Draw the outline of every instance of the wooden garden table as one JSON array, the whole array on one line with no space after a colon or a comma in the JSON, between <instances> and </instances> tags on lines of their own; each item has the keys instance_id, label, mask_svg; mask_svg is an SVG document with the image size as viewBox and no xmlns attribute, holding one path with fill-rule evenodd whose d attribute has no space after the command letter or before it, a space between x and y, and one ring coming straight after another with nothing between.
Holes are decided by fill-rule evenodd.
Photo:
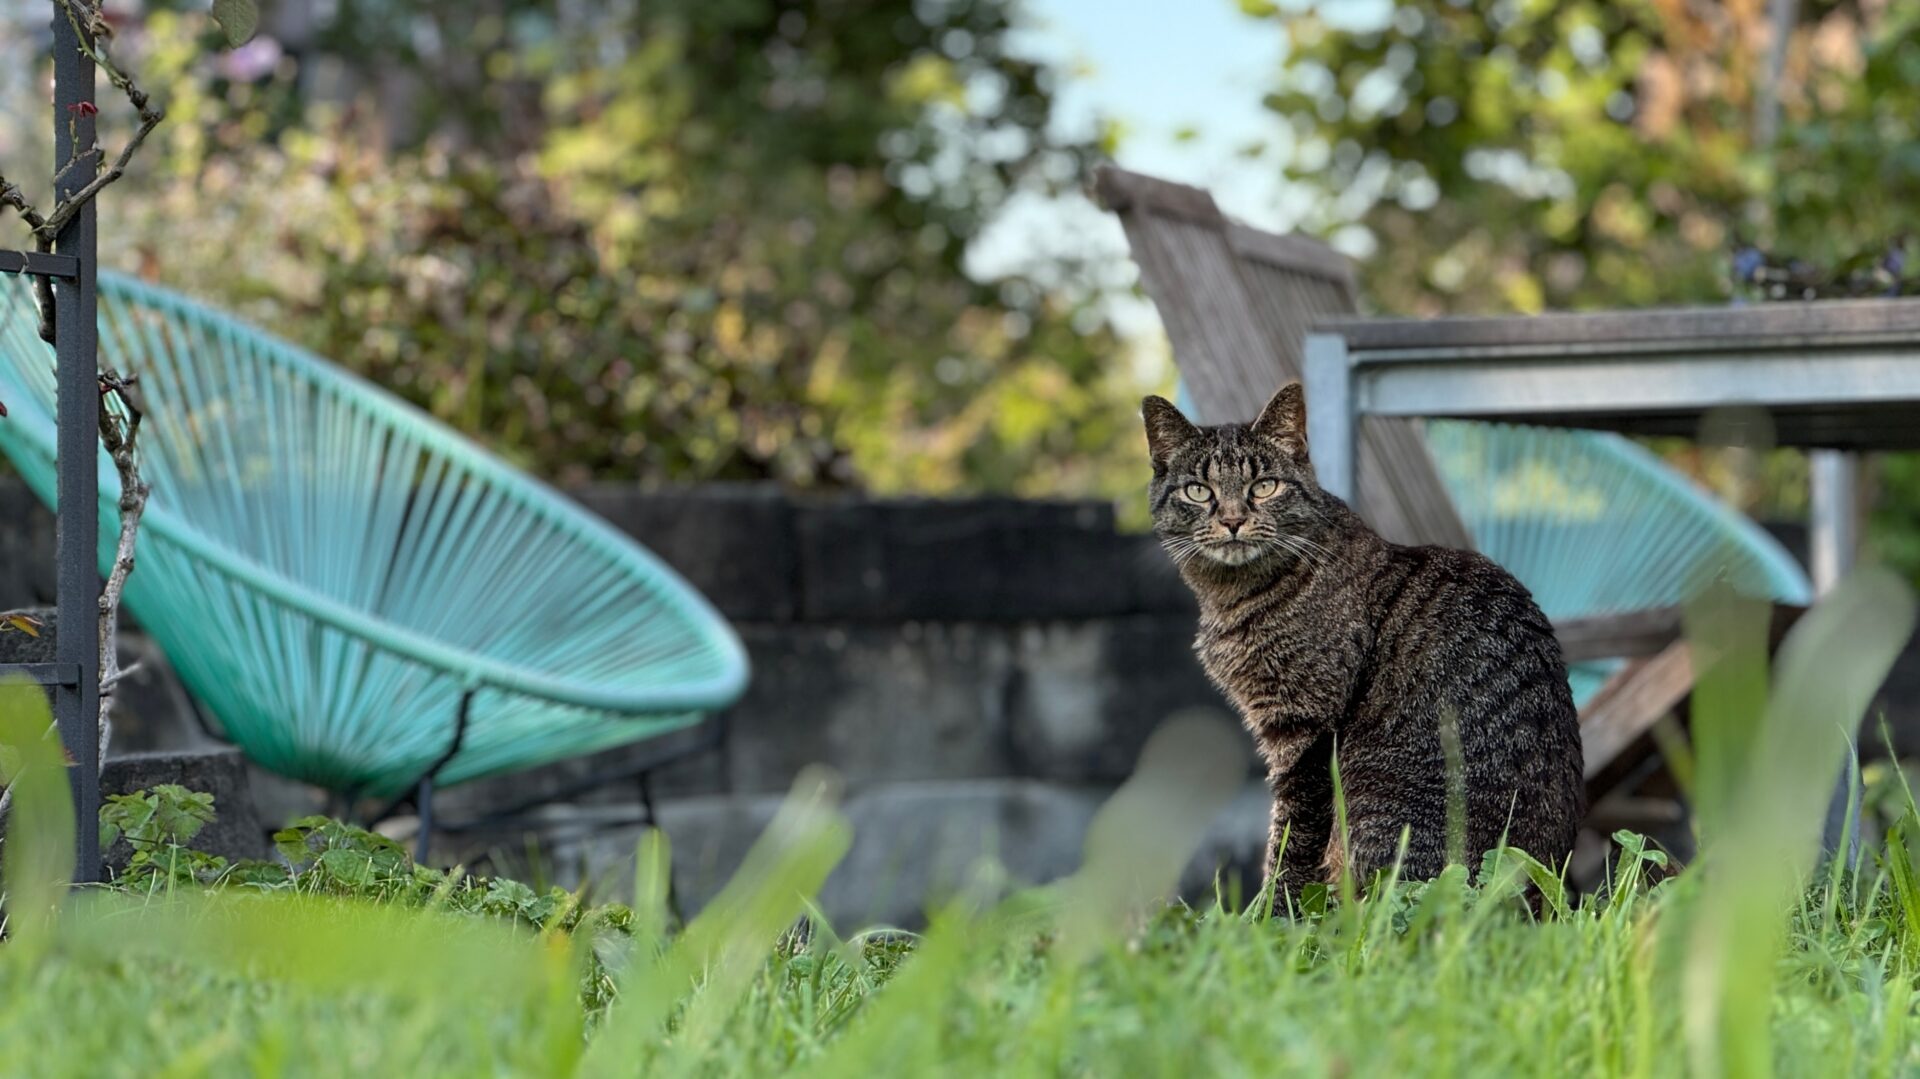
<instances>
[{"instance_id":1,"label":"wooden garden table","mask_svg":"<svg viewBox=\"0 0 1920 1079\"><path fill-rule=\"evenodd\" d=\"M1334 320L1318 323L1306 339L1304 369L1314 461L1322 485L1346 498L1354 493L1355 434L1361 416L1436 417L1608 430L1628 435L1700 437L1702 421L1718 409L1758 409L1770 419L1774 444L1820 450L1920 449L1920 298L1475 318ZM1850 565L1855 540L1846 459L1822 453L1816 457L1812 546L1816 586L1827 586Z\"/></svg>"},{"instance_id":2,"label":"wooden garden table","mask_svg":"<svg viewBox=\"0 0 1920 1079\"><path fill-rule=\"evenodd\" d=\"M1363 416L1443 418L1605 430L1627 435L1701 437L1704 425L1721 410L1765 417L1771 431L1747 429L1748 441L1814 450L1811 558L1816 591L1825 591L1851 566L1857 544L1850 451L1920 449L1920 298L1834 301L1574 314L1426 319L1343 318L1318 322L1305 340L1303 366L1309 414L1309 439L1320 484L1347 500L1354 496L1358 427Z\"/></svg>"}]
</instances>

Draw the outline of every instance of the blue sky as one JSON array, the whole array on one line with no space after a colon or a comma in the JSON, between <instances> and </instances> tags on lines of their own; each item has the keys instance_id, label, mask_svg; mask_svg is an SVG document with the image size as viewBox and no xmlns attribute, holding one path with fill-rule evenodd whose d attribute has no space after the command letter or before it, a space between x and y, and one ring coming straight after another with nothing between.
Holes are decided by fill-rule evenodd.
<instances>
[{"instance_id":1,"label":"blue sky","mask_svg":"<svg viewBox=\"0 0 1920 1079\"><path fill-rule=\"evenodd\" d=\"M1022 43L1028 50L1073 73L1059 93L1063 123L1083 125L1100 113L1120 119L1127 134L1117 159L1124 167L1209 188L1228 213L1271 226L1284 224L1274 163L1237 161L1235 152L1247 143L1275 138L1282 126L1259 102L1273 86L1285 43L1280 25L1270 20L1255 20L1241 13L1233 0L1028 0L1034 27ZM1184 127L1198 132L1190 141L1176 137Z\"/></svg>"},{"instance_id":2,"label":"blue sky","mask_svg":"<svg viewBox=\"0 0 1920 1079\"><path fill-rule=\"evenodd\" d=\"M1064 130L1084 132L1101 116L1120 121L1124 135L1116 161L1128 169L1208 188L1226 213L1260 226L1285 230L1297 214L1284 197L1276 158L1245 160L1238 151L1250 143L1284 140L1283 124L1260 104L1276 78L1286 38L1279 23L1244 16L1234 0L1026 0L1030 27L1022 33L1019 48L1067 75L1056 96L1060 122ZM1019 202L975 246L973 266L985 276L1017 266L1025 257L1055 251L1093 257L1099 265L1111 267L1115 283L1131 282L1134 273L1118 223L1082 199L1055 203ZM1158 335L1158 321L1149 304L1122 301L1113 314L1124 332L1147 343ZM1341 6L1372 5L1377 0L1329 0Z\"/></svg>"}]
</instances>

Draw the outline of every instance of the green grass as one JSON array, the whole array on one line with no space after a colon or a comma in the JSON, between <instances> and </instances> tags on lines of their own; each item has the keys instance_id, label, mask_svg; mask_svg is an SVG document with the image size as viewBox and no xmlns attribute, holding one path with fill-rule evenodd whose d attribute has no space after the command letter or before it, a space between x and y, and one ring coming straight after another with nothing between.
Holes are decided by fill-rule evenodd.
<instances>
[{"instance_id":1,"label":"green grass","mask_svg":"<svg viewBox=\"0 0 1920 1079\"><path fill-rule=\"evenodd\" d=\"M1914 616L1908 593L1871 575L1806 616L1770 677L1751 649L1750 610L1724 597L1705 599L1688 620L1706 681L1694 727L1704 857L1675 878L1631 835L1607 893L1535 919L1520 893L1542 868L1496 852L1471 886L1461 868L1432 883L1383 883L1366 901L1316 895L1290 914L1222 900L1195 910L1159 902L1240 766L1237 734L1181 719L1151 742L1137 772L1096 821L1082 870L1054 887L1007 890L989 866L918 935L875 933L843 940L818 917L807 934L789 932L850 842L831 780L809 775L727 890L687 926L668 931L658 837L642 846L634 907L597 909L419 870L338 829L294 852L297 870L269 880L231 871L209 889L171 872L149 872L141 889L97 890L60 905L47 880L72 827L40 714L0 723L21 801L6 852L10 939L0 947L0 1074L15 1075L1306 1075L1920 1075L1920 818L1906 794L1903 820L1861 857L1857 873L1817 861L1817 809L1829 784L1815 764L1838 755Z\"/></svg>"},{"instance_id":2,"label":"green grass","mask_svg":"<svg viewBox=\"0 0 1920 1079\"><path fill-rule=\"evenodd\" d=\"M1685 1069L1684 935L1662 932L1691 896L1671 883L1537 924L1512 900L1441 884L1309 919L1247 917L1222 909L1164 909L1136 929L1115 932L1076 964L1060 957L1045 903L946 921L921 940L773 942L777 931L734 934L736 948L689 994L677 975L653 985L670 1025L628 1024L632 1043L608 1062L618 1074L875 1074L986 1074L1179 1075L1194 1074L1677 1075ZM5 1075L196 1074L429 1075L564 1074L585 1040L572 957L479 918L409 912L384 928L372 925L377 908L305 907L277 898L222 904L137 901L81 916L32 962L0 961L0 1046L39 1048L20 1057L9 1047ZM1877 874L1856 906L1845 887L1815 890L1799 907L1769 995L1771 1056L1783 1075L1896 1075L1920 1069L1912 931ZM410 955L390 951L411 936Z\"/></svg>"}]
</instances>

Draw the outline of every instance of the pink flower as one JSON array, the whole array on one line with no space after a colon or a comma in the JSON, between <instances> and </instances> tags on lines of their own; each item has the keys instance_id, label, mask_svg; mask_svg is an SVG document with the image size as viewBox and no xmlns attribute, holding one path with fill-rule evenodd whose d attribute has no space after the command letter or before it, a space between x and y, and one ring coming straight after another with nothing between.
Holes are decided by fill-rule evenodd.
<instances>
[{"instance_id":1,"label":"pink flower","mask_svg":"<svg viewBox=\"0 0 1920 1079\"><path fill-rule=\"evenodd\" d=\"M242 83L253 82L271 73L279 63L284 54L282 46L273 38L261 35L238 47L222 54L219 61L221 72L229 80Z\"/></svg>"}]
</instances>

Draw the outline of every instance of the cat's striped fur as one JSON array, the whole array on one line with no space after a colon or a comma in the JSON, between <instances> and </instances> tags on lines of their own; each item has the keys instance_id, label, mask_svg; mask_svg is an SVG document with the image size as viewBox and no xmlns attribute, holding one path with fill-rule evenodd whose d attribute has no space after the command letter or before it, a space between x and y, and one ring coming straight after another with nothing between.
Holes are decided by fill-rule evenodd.
<instances>
[{"instance_id":1,"label":"cat's striped fur","mask_svg":"<svg viewBox=\"0 0 1920 1079\"><path fill-rule=\"evenodd\" d=\"M1317 486L1307 451L1303 391L1296 382L1281 389L1252 424L1198 428L1159 396L1142 402L1154 472L1149 491L1157 534L1200 602L1197 652L1206 671L1240 713L1267 764L1274 800L1267 874L1285 836L1278 867L1282 886L1333 880L1348 866L1363 884L1394 861L1407 832L1403 876L1416 879L1436 876L1448 861L1449 782L1464 816L1463 852L1470 867L1502 840L1555 867L1569 856L1585 806L1579 730L1561 651L1549 623L1523 585L1496 564L1475 552L1385 542L1339 499ZM1330 768L1336 746L1348 824L1345 848L1336 832Z\"/></svg>"}]
</instances>

